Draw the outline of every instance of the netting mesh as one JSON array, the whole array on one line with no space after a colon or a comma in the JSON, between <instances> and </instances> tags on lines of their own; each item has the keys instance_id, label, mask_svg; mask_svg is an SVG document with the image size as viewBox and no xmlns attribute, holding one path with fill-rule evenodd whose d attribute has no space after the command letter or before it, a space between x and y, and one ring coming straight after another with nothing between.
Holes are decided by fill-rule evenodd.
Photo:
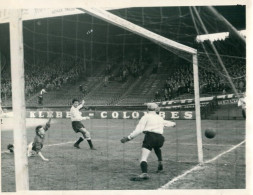
<instances>
[{"instance_id":1,"label":"netting mesh","mask_svg":"<svg viewBox=\"0 0 253 195\"><path fill-rule=\"evenodd\" d=\"M196 32L198 35L212 33L217 33L220 29L223 32L229 32L229 37L227 38L217 36L218 35L213 34L210 40L200 41L198 47L198 54L199 66L204 69L202 77L208 77L201 80L203 88L208 85L214 88L223 88L223 93L225 93L229 90L238 95L238 92L242 92L245 90L246 82L246 46L243 37L238 36L236 32L226 23L226 19L221 17L215 13L211 12L209 8L204 8L202 12L194 7L193 9L189 8ZM211 16L213 16L214 20L210 20ZM221 29L216 27L221 26ZM213 39L216 35L217 37ZM208 75L212 75L211 77Z\"/></svg>"},{"instance_id":2,"label":"netting mesh","mask_svg":"<svg viewBox=\"0 0 253 195\"><path fill-rule=\"evenodd\" d=\"M173 48L167 45L159 44L97 18L91 16L87 14L80 14L78 15L23 21L24 49L26 80L32 80L31 84L26 83L27 92L30 96L42 88L43 84L45 88L49 83L49 88L58 88L64 83L73 83L82 78L97 76L102 76L101 74L106 68L109 73L107 78L104 78L105 82L110 79L123 80L124 74L138 76L143 75L151 67L160 68L160 71L170 75L175 71L183 75L188 73L180 71L184 67L189 66L188 70L192 68L192 55ZM224 82L228 83L224 78L228 77L221 70L216 56L208 41L201 43L196 42L196 35L205 33L203 29L203 25L200 21L195 12L191 13L189 7L166 7L158 8L135 8L114 10L110 12L124 19L162 36L187 46L197 49L199 54L199 68L203 67L205 72L212 72L220 77ZM231 76L235 82L244 82L245 88L245 44L232 33L227 40L214 41L214 44L220 54L227 57L222 57L228 71L237 69L239 70L236 74ZM209 33L232 31L222 20L215 16L205 7L196 7L197 12ZM2 73L7 75L2 79L5 93L3 97L11 95L10 90L10 72L7 65ZM240 17L244 17L245 6L239 6L239 10L233 16L227 11L227 15L233 19L236 14ZM238 20L231 20L233 25L240 29L245 28L245 23ZM7 38L3 43L9 40L8 25L5 25L5 30L1 31L7 36L0 36ZM5 44L8 52L4 52L5 58L9 61L9 44ZM177 77L179 83L182 77ZM191 83L188 79L185 83ZM227 89L231 89L229 83ZM217 10L222 9L217 6ZM236 65L230 66L231 63ZM45 76L49 71L49 75Z\"/></svg>"},{"instance_id":3,"label":"netting mesh","mask_svg":"<svg viewBox=\"0 0 253 195\"><path fill-rule=\"evenodd\" d=\"M230 56L222 56L221 54L221 58L224 65L229 74L229 76L232 80L237 89L241 92L245 91L246 77L246 59L242 57ZM216 55L214 54L199 53L198 57L199 61L199 65L202 70L204 74L199 75L201 76L201 81L208 81L204 78L209 74L213 75L213 78L217 78L220 82L217 83L222 83L222 84L227 86L227 88L231 88L229 83L228 81L228 77L225 73L222 67L221 67ZM244 86L239 86L239 85L243 85L241 83L242 81Z\"/></svg>"},{"instance_id":4,"label":"netting mesh","mask_svg":"<svg viewBox=\"0 0 253 195\"><path fill-rule=\"evenodd\" d=\"M145 102L153 101L156 92L160 93L159 101L177 98L186 94L193 98L193 82L192 55L180 51L163 44L158 44L96 18L86 14L26 21L23 22L25 69L27 106L38 105L36 95L33 100L33 95L46 86L48 93L44 98L44 110L50 111L50 106L62 105L68 106L72 98L78 95L80 99L85 97L86 105L141 105ZM136 126L139 121L128 119L92 119L84 122L87 130L91 132L93 143L98 150L93 153L85 140L81 145L81 150L74 149L73 145L80 135L71 130L71 123L69 119L53 119L51 129L47 132L45 146L42 153L51 160L46 165L39 157L29 159L30 186L30 190L55 190L156 189L198 164L198 157L195 120L179 120L176 127L164 131L166 141L163 147L163 158L165 174L156 174L157 166L157 158L153 152L149 159L149 172L152 180L142 185L128 181L131 174L140 172L139 165L140 150L143 139L143 134L125 145L120 143L121 138L128 135ZM209 96L219 93L232 91L227 78L209 42L199 43L195 41L196 35L205 33L198 18L195 26L192 17L188 7L134 8L110 11L114 14L160 35L198 50L198 58L200 87L201 95L205 94ZM225 151L244 140L245 136L245 120L226 120L230 119L242 119L241 111L237 106L229 104L218 110L211 109L206 111L209 120L202 120L204 160L210 160ZM235 149L220 158L209 163L204 168L204 176L198 173L180 183L173 184L170 188L245 188L245 149L243 144ZM245 90L245 73L246 69L245 54L245 45L238 37L231 35L228 39L214 42L224 65L234 84L241 92ZM4 25L5 30L0 29L5 36L0 36L1 44L5 50L0 52L5 56L3 66L3 73L1 78L3 98L6 106L11 96L9 61L8 25ZM14 159L12 155L3 150L2 161L3 191L15 191ZM231 30L203 7L198 7L197 10L210 33ZM4 132L2 132L2 148L13 142L12 131L12 119L8 118L4 122ZM27 119L28 142L34 139L34 127L46 121L42 119ZM213 139L208 139L203 135L206 128L214 129L217 136ZM177 107L168 111L178 112L184 109L191 114L194 109L194 104L181 108ZM236 22L232 23L239 28L245 27L245 23ZM90 89L80 88L79 83L85 83ZM228 177L234 180L223 184ZM108 84L108 80L116 81ZM106 115L113 114L110 110ZM67 111L65 106L62 111Z\"/></svg>"}]
</instances>

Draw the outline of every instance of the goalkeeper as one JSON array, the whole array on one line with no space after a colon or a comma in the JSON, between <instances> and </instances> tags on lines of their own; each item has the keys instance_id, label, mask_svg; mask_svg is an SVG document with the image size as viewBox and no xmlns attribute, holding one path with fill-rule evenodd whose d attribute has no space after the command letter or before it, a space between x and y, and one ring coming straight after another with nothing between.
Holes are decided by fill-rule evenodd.
<instances>
[{"instance_id":1,"label":"goalkeeper","mask_svg":"<svg viewBox=\"0 0 253 195\"><path fill-rule=\"evenodd\" d=\"M147 174L147 170L148 166L147 161L149 155L153 148L158 159L158 168L157 172L159 172L163 170L162 159L162 153L161 148L163 145L164 141L163 130L164 126L171 127L175 127L176 123L174 122L164 120L161 116L160 116L155 112L159 109L156 103L150 103L147 105L148 113L141 118L135 130L127 137L122 138L120 142L124 143L133 139L141 133L145 134L144 140L142 146L142 152L140 161L140 165L142 172L139 176L131 178L131 180L135 181L139 181L149 179L149 175Z\"/></svg>"},{"instance_id":2,"label":"goalkeeper","mask_svg":"<svg viewBox=\"0 0 253 195\"><path fill-rule=\"evenodd\" d=\"M42 149L44 144L45 137L45 133L50 127L51 118L50 118L44 127L41 125L37 126L35 129L36 135L33 142L30 143L27 148L27 153L28 157L29 157L33 156L37 154L45 161L50 161L46 158L45 158L41 152ZM14 145L10 144L7 147L7 148L12 154L14 151Z\"/></svg>"}]
</instances>

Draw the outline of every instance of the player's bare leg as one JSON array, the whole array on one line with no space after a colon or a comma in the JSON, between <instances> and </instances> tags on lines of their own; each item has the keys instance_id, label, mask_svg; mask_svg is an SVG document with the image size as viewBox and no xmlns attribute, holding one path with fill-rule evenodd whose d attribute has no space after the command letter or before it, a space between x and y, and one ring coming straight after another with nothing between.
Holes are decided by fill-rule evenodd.
<instances>
[{"instance_id":1,"label":"player's bare leg","mask_svg":"<svg viewBox=\"0 0 253 195\"><path fill-rule=\"evenodd\" d=\"M33 142L30 142L28 146L27 147L27 156L30 157L34 156L35 155L32 149Z\"/></svg>"}]
</instances>

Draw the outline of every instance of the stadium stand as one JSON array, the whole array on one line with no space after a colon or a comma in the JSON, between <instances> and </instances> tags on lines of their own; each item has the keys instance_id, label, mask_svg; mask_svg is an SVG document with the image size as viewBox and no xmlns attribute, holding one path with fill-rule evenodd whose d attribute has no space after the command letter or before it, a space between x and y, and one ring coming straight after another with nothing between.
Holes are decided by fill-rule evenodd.
<instances>
[{"instance_id":1,"label":"stadium stand","mask_svg":"<svg viewBox=\"0 0 253 195\"><path fill-rule=\"evenodd\" d=\"M88 74L89 70L85 70L84 65L84 60L80 57L68 56L59 57L47 64L44 59L38 59L33 63L25 61L25 82L26 102L27 106L36 106L38 101L38 92L45 87L48 93L44 97L44 106L49 105L69 105L71 100L74 96L81 99L85 97L87 104L94 105L143 105L143 103L153 101L163 101L193 97L193 74L192 65L186 61L178 61L170 56L162 57L158 60L154 58L156 54L149 51L150 62L142 61L138 56L133 57L130 52L126 54L125 59L116 60L110 59L106 62L102 61L98 62L94 59L92 73ZM213 67L209 64L204 63L203 55L199 55L199 72L200 90L201 96L207 96L230 93L232 92L231 88L225 76L221 72L221 67ZM246 73L245 60L231 57L234 53L232 51L231 56L222 57L225 64L238 92L244 92L246 85L245 75ZM6 64L5 64L1 80L2 85L1 94L3 106L11 106L11 92L10 71ZM215 42L217 47L228 48L231 40L227 39L224 41ZM80 91L80 84L85 89L85 93ZM220 54L228 52L222 49ZM241 52L239 56L243 56L243 52Z\"/></svg>"},{"instance_id":2,"label":"stadium stand","mask_svg":"<svg viewBox=\"0 0 253 195\"><path fill-rule=\"evenodd\" d=\"M100 85L97 89L92 91L89 95L85 97L87 105L118 105L117 102L119 102L134 86L143 81L143 78L146 78L149 74L152 68L151 66L146 65L146 68L137 68L143 66L139 66L140 64L133 66L133 63L126 62L126 66L122 67L115 71L116 73L118 70L118 77L116 77L116 80L110 81L104 85ZM143 103L143 99L141 103L142 105ZM122 73L125 72L127 73Z\"/></svg>"},{"instance_id":3,"label":"stadium stand","mask_svg":"<svg viewBox=\"0 0 253 195\"><path fill-rule=\"evenodd\" d=\"M212 120L235 120L239 119L241 120L243 119L242 115L241 110L237 105L232 104L230 105L226 105L218 106L213 112L208 114L207 117L207 119Z\"/></svg>"},{"instance_id":4,"label":"stadium stand","mask_svg":"<svg viewBox=\"0 0 253 195\"><path fill-rule=\"evenodd\" d=\"M26 78L26 91L27 105L32 106L37 105L37 95L38 91L45 86L48 92L44 98L45 105L70 105L70 99L74 96L81 98L85 97L87 104L94 105L140 105L145 102L154 101L164 101L174 99L181 99L187 97L187 93L191 98L193 94L193 77L192 68L187 65L181 65L176 68L161 67L160 72L153 74L153 66L145 67L145 73L136 77L133 72L128 71L126 79L123 79L122 68L116 65L110 68L113 72L108 73L108 67L103 64L98 64L92 76L85 78L81 66L77 66L73 68L66 66L68 59L63 63L56 61L39 71L27 67ZM201 68L200 71L200 88L202 95L219 94L230 92L231 90L227 83L219 77L219 75ZM5 71L2 80L2 89L1 94L4 105L11 105L11 87L10 80L6 79L9 73ZM243 75L245 71L245 67L240 67L240 64L236 64L230 68L231 76L236 77L239 75ZM235 85L239 92L245 91L245 77L236 80ZM56 68L58 63L70 70L63 74L62 70ZM81 85L86 87L86 94L81 93L77 87ZM111 75L116 75L112 80ZM45 76L46 71L50 73Z\"/></svg>"}]
</instances>

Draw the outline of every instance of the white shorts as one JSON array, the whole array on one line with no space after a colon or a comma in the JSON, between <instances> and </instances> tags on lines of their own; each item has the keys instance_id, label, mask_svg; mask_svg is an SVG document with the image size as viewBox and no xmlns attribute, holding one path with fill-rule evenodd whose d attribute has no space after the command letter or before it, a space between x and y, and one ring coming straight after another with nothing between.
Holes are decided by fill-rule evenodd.
<instances>
[{"instance_id":1,"label":"white shorts","mask_svg":"<svg viewBox=\"0 0 253 195\"><path fill-rule=\"evenodd\" d=\"M32 150L33 144L33 142L31 142L27 147L27 156L29 157L34 156L36 152Z\"/></svg>"}]
</instances>

